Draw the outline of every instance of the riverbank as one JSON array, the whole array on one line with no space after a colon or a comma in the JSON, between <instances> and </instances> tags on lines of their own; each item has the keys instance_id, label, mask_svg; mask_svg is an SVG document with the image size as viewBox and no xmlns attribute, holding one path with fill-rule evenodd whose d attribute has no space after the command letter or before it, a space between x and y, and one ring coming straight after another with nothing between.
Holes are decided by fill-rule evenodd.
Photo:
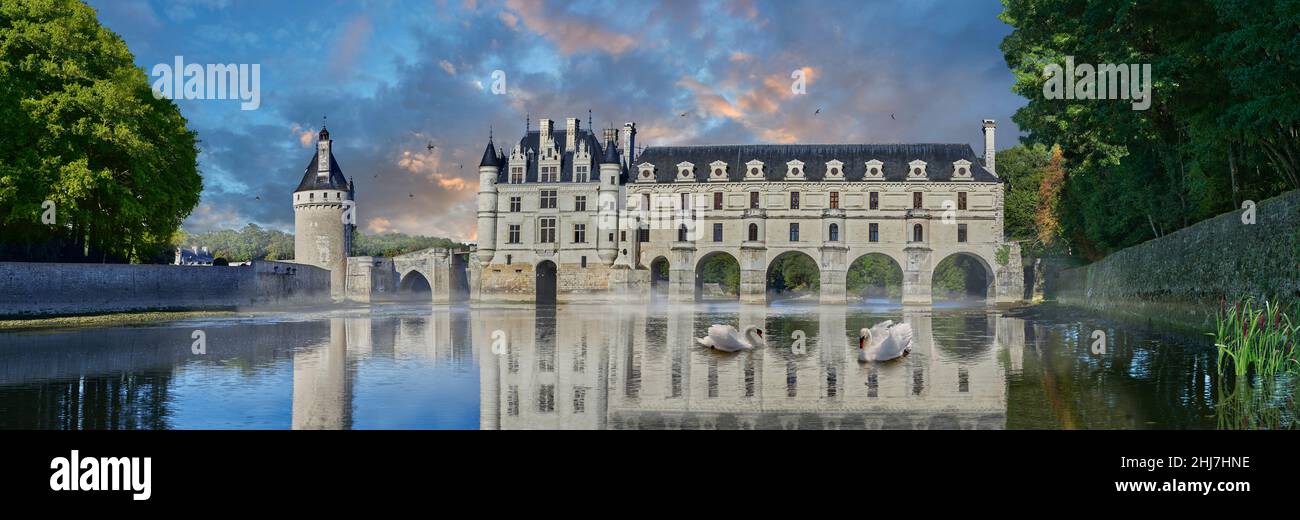
<instances>
[{"instance_id":1,"label":"riverbank","mask_svg":"<svg viewBox=\"0 0 1300 520\"><path fill-rule=\"evenodd\" d=\"M231 311L153 311L52 317L23 319L0 319L0 332L6 332L124 326L162 323L186 319L207 318L252 317L254 313Z\"/></svg>"},{"instance_id":2,"label":"riverbank","mask_svg":"<svg viewBox=\"0 0 1300 520\"><path fill-rule=\"evenodd\" d=\"M1217 313L1223 304L1248 296L1269 300L1300 298L1300 193L1299 189L1258 203L1252 212L1234 211L1203 221L1169 234L1116 252L1092 264L1059 272L1049 285L1048 299L1060 303L1178 327L1212 327Z\"/></svg>"}]
</instances>

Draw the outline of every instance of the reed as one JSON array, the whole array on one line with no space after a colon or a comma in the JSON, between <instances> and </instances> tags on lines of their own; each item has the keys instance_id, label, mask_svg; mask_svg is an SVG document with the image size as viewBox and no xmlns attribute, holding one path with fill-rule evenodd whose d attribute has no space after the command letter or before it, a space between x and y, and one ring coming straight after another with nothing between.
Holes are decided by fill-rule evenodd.
<instances>
[{"instance_id":1,"label":"reed","mask_svg":"<svg viewBox=\"0 0 1300 520\"><path fill-rule=\"evenodd\" d=\"M1296 340L1300 333L1300 319L1295 318L1298 305L1265 300L1258 302L1252 297L1247 297L1230 306L1224 305L1216 317L1216 330L1212 333L1218 352L1218 369L1222 373L1229 360L1238 379L1244 379L1253 372L1256 377L1271 378L1278 374L1300 373L1300 361L1297 357Z\"/></svg>"}]
</instances>

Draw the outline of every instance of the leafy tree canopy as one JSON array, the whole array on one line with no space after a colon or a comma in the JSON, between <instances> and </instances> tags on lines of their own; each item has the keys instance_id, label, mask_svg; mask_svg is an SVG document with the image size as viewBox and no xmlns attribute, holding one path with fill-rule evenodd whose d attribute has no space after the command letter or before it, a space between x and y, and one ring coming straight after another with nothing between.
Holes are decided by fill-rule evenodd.
<instances>
[{"instance_id":1,"label":"leafy tree canopy","mask_svg":"<svg viewBox=\"0 0 1300 520\"><path fill-rule=\"evenodd\" d=\"M164 255L173 233L198 202L203 183L197 169L196 137L172 100L154 98L145 73L133 64L133 57L122 39L99 24L93 9L76 0L6 0L0 3L0 120L5 126L0 152L0 259L114 262L153 261ZM54 225L43 223L48 201L53 203Z\"/></svg>"}]
</instances>

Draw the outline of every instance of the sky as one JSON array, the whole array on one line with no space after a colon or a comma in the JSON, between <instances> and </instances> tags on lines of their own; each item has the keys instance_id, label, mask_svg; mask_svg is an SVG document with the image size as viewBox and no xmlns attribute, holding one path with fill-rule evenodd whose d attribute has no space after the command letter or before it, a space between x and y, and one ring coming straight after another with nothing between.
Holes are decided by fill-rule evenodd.
<instances>
[{"instance_id":1,"label":"sky","mask_svg":"<svg viewBox=\"0 0 1300 520\"><path fill-rule=\"evenodd\" d=\"M561 126L567 116L603 128L636 121L638 145L801 143L965 143L982 150L981 119L998 120L998 149L1015 146L1019 132L1009 116L1026 102L1011 92L1014 79L997 45L1012 29L998 20L999 0L800 1L782 0L427 0L423 1L347 0L89 0L101 23L123 38L146 74L179 56L188 64L258 64L260 71L260 107L243 111L239 100L181 99L175 101L200 139L201 201L183 226L189 232L240 228L248 223L293 232L291 197L312 155L316 133L327 124L340 168L355 181L358 225L366 233L398 232L474 240L477 166L491 130L497 143L519 141L528 119L549 118ZM796 72L803 77L803 91L795 93ZM503 77L505 89L493 89L494 79Z\"/></svg>"}]
</instances>

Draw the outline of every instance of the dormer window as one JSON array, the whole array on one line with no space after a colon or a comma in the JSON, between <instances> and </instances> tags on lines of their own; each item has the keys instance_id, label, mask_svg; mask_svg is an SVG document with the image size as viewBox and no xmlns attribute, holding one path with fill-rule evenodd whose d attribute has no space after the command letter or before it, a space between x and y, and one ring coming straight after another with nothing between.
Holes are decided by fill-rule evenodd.
<instances>
[{"instance_id":1,"label":"dormer window","mask_svg":"<svg viewBox=\"0 0 1300 520\"><path fill-rule=\"evenodd\" d=\"M908 180L926 180L927 178L926 168L927 164L925 162L918 159L909 163L909 169L907 177Z\"/></svg>"},{"instance_id":2,"label":"dormer window","mask_svg":"<svg viewBox=\"0 0 1300 520\"><path fill-rule=\"evenodd\" d=\"M837 160L834 160L826 162L826 171L825 180L844 180L843 162Z\"/></svg>"},{"instance_id":3,"label":"dormer window","mask_svg":"<svg viewBox=\"0 0 1300 520\"><path fill-rule=\"evenodd\" d=\"M786 180L801 180L805 179L804 162L797 160L792 160L787 162L787 169Z\"/></svg>"},{"instance_id":4,"label":"dormer window","mask_svg":"<svg viewBox=\"0 0 1300 520\"><path fill-rule=\"evenodd\" d=\"M678 173L677 177L677 181L681 182L688 181L695 181L694 172L694 167L693 163L687 162L683 162L676 165Z\"/></svg>"},{"instance_id":5,"label":"dormer window","mask_svg":"<svg viewBox=\"0 0 1300 520\"><path fill-rule=\"evenodd\" d=\"M746 167L745 180L762 180L765 178L764 171L765 166L763 162L758 160L752 160L746 163Z\"/></svg>"},{"instance_id":6,"label":"dormer window","mask_svg":"<svg viewBox=\"0 0 1300 520\"><path fill-rule=\"evenodd\" d=\"M952 180L956 181L959 180L972 180L972 175L970 167L972 163L967 160L964 159L953 162L953 169Z\"/></svg>"},{"instance_id":7,"label":"dormer window","mask_svg":"<svg viewBox=\"0 0 1300 520\"><path fill-rule=\"evenodd\" d=\"M653 163L643 163L638 166L638 171L637 182L654 182L655 178L654 171L655 169Z\"/></svg>"},{"instance_id":8,"label":"dormer window","mask_svg":"<svg viewBox=\"0 0 1300 520\"><path fill-rule=\"evenodd\" d=\"M884 180L883 162L875 159L865 162L865 167L864 180Z\"/></svg>"},{"instance_id":9,"label":"dormer window","mask_svg":"<svg viewBox=\"0 0 1300 520\"><path fill-rule=\"evenodd\" d=\"M723 161L715 161L709 164L710 170L709 181L723 181L727 180L727 163Z\"/></svg>"}]
</instances>

